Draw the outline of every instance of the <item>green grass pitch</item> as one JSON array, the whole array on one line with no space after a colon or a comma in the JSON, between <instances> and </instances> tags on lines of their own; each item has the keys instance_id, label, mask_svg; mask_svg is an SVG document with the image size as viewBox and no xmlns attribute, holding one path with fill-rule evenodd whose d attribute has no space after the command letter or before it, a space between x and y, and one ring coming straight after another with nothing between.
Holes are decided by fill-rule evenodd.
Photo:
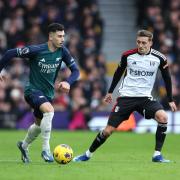
<instances>
[{"instance_id":1,"label":"green grass pitch","mask_svg":"<svg viewBox=\"0 0 180 180\"><path fill-rule=\"evenodd\" d=\"M4 131L0 130L0 180L147 180L179 180L180 176L180 140L179 135L168 134L163 151L165 157L174 161L168 164L152 163L151 158L154 147L154 135L152 134L119 133L114 133L103 146L99 148L90 161L81 163L75 163L71 162L66 165L59 165L55 163L50 164L43 162L40 156L41 150L41 139L40 137L34 142L30 148L30 155L32 162L27 165L23 164L20 159L20 154L16 146L16 142L24 137L26 131ZM73 132L63 131L52 131L51 144L52 149L57 145L63 143L68 144L73 148L75 156L82 153L87 149L97 133L96 132L82 131Z\"/></svg>"}]
</instances>

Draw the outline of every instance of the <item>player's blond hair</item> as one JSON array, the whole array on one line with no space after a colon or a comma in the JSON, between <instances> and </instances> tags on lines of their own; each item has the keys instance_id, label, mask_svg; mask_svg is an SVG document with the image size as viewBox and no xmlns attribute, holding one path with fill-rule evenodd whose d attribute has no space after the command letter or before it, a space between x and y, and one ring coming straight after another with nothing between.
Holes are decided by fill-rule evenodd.
<instances>
[{"instance_id":1,"label":"player's blond hair","mask_svg":"<svg viewBox=\"0 0 180 180\"><path fill-rule=\"evenodd\" d=\"M137 37L148 37L151 42L153 39L153 33L147 30L142 29L137 32Z\"/></svg>"}]
</instances>

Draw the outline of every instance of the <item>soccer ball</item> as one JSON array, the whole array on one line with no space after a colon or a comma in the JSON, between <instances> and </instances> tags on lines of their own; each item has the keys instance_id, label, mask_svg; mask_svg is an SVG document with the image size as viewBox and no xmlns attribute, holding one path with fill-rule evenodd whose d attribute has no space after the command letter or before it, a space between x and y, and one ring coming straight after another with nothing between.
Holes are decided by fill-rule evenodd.
<instances>
[{"instance_id":1,"label":"soccer ball","mask_svg":"<svg viewBox=\"0 0 180 180\"><path fill-rule=\"evenodd\" d=\"M66 164L70 162L72 160L73 156L73 152L72 148L68 145L64 144L59 144L61 145L56 146L53 152L53 155L56 162L60 164Z\"/></svg>"}]
</instances>

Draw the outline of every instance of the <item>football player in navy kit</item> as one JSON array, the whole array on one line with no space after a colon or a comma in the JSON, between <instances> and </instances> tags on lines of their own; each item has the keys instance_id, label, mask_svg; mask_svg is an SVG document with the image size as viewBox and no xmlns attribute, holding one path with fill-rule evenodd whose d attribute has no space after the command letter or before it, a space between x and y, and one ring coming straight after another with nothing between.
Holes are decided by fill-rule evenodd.
<instances>
[{"instance_id":1,"label":"football player in navy kit","mask_svg":"<svg viewBox=\"0 0 180 180\"><path fill-rule=\"evenodd\" d=\"M119 88L119 96L115 105L109 117L107 125L103 131L99 132L89 148L85 153L74 158L73 161L77 162L86 161L90 159L97 148L99 148L113 132L123 121L128 119L130 115L133 111L136 111L143 115L147 119L154 118L158 124L156 133L155 137L155 149L154 153L152 157L152 162L171 162L165 159L164 158L161 153L162 148L166 137L167 123L168 120L167 115L160 103L152 98L151 92L153 88L155 82L156 76L158 69L160 69L163 79L164 80L170 107L172 111L178 110L172 97L172 86L170 74L168 69L168 65L166 57L158 51L151 48L152 46L153 34L146 30L140 30L137 34L136 44L138 48L126 51L122 55L121 60L114 74L112 82L107 94L104 100L108 103L112 103L112 95L113 91L121 78L121 84Z\"/></svg>"},{"instance_id":2,"label":"football player in navy kit","mask_svg":"<svg viewBox=\"0 0 180 180\"><path fill-rule=\"evenodd\" d=\"M71 71L69 78L59 83L59 89L64 92L68 93L70 89L70 85L78 79L79 75L79 70L74 59L70 54L67 48L63 45L64 39L65 34L63 25L57 23L53 23L48 26L48 42L43 44L28 46L20 48L11 49L6 52L2 58L0 62L0 71L5 67L10 60L14 57L29 58L29 63L30 69L29 80L26 85L24 94L26 102L31 106L34 111L35 123L30 126L28 130L27 134L23 141L18 141L17 145L21 153L21 158L24 163L29 163L30 161L28 154L28 147L37 137L41 132L42 138L42 150L41 155L43 159L47 162L53 162L54 160L53 156L50 150L50 145L49 143L51 131L52 121L54 114L54 109L51 103L54 96L54 84L63 61ZM3 81L3 76L0 76L0 80Z\"/></svg>"}]
</instances>

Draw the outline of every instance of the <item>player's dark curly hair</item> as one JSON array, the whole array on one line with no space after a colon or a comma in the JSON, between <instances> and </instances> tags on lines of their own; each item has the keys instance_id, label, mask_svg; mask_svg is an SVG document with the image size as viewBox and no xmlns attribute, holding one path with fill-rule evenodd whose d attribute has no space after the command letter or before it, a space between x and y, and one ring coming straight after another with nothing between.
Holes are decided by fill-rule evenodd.
<instances>
[{"instance_id":1,"label":"player's dark curly hair","mask_svg":"<svg viewBox=\"0 0 180 180\"><path fill-rule=\"evenodd\" d=\"M48 27L48 35L50 32L63 31L64 30L64 26L62 24L56 23L51 23Z\"/></svg>"}]
</instances>

